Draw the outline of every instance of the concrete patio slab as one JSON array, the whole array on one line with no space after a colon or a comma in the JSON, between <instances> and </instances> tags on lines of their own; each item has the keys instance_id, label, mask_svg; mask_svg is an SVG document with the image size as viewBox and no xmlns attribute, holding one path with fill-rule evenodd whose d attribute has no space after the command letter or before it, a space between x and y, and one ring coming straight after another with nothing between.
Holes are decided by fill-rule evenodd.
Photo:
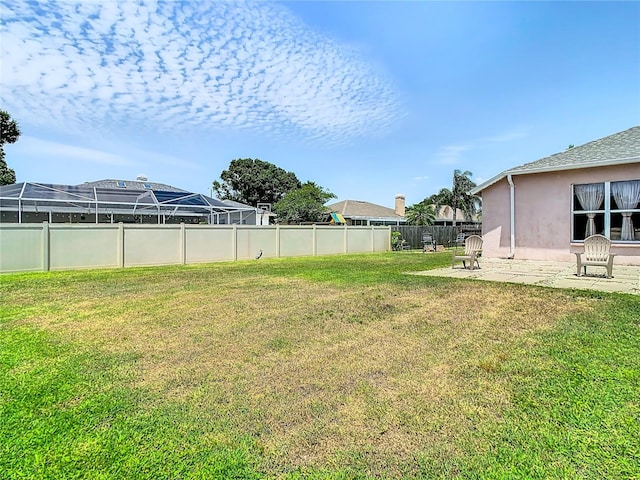
<instances>
[{"instance_id":1,"label":"concrete patio slab","mask_svg":"<svg viewBox=\"0 0 640 480\"><path fill-rule=\"evenodd\" d=\"M606 292L619 292L633 294L640 294L640 267L614 265L613 278L609 279L596 268L587 269L587 276L576 276L576 263L526 260L488 259L481 259L481 269L468 270L459 266L412 273L418 275L455 278L463 278L490 281L536 285L557 288L568 288L594 290Z\"/></svg>"}]
</instances>

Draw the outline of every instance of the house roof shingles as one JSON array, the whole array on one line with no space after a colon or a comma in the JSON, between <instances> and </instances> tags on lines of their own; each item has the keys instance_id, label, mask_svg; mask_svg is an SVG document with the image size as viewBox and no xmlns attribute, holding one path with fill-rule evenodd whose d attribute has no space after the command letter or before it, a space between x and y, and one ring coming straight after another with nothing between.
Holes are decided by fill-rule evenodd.
<instances>
[{"instance_id":1,"label":"house roof shingles","mask_svg":"<svg viewBox=\"0 0 640 480\"><path fill-rule=\"evenodd\" d=\"M151 190L185 193L190 193L185 190L166 184L154 182L137 180L128 180L106 179L96 181L86 182L78 186L85 186L103 188L142 190L147 190L145 184L149 185ZM125 186L121 187L117 186L119 182L123 182Z\"/></svg>"},{"instance_id":2,"label":"house roof shingles","mask_svg":"<svg viewBox=\"0 0 640 480\"><path fill-rule=\"evenodd\" d=\"M401 219L405 217L397 215L394 209L389 208L364 201L352 200L345 200L327 206L329 211L342 214L345 217L353 218L355 217L378 218L386 218Z\"/></svg>"},{"instance_id":3,"label":"house roof shingles","mask_svg":"<svg viewBox=\"0 0 640 480\"><path fill-rule=\"evenodd\" d=\"M584 168L632 163L640 163L640 126L636 126L627 130L601 138L567 150L505 171L485 182L472 190L473 194L480 192L508 175L517 175Z\"/></svg>"}]
</instances>

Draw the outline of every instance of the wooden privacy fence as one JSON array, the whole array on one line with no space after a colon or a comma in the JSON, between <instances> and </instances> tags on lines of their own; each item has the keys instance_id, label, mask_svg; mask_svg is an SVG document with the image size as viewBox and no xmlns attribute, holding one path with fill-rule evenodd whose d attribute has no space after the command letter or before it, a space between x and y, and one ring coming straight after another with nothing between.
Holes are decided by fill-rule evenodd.
<instances>
[{"instance_id":1,"label":"wooden privacy fence","mask_svg":"<svg viewBox=\"0 0 640 480\"><path fill-rule=\"evenodd\" d=\"M481 230L479 226L460 225L455 227L451 226L411 226L403 225L401 226L391 226L392 231L396 231L400 232L402 236L410 245L412 249L422 248L422 237L424 233L428 233L432 235L437 245L444 245L446 248L452 246L455 241L457 234L463 232L467 235L477 234L481 236Z\"/></svg>"},{"instance_id":2,"label":"wooden privacy fence","mask_svg":"<svg viewBox=\"0 0 640 480\"><path fill-rule=\"evenodd\" d=\"M0 272L41 271L86 268L98 268L184 264L255 259L258 255L262 258L377 252L390 251L390 226L266 226L244 225L185 225L95 224L44 224L0 224Z\"/></svg>"}]
</instances>

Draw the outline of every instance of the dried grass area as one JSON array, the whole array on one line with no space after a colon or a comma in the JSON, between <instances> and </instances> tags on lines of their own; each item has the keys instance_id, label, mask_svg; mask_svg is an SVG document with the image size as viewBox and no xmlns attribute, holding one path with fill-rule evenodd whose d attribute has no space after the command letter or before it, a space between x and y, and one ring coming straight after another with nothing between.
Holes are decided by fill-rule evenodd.
<instances>
[{"instance_id":1,"label":"dried grass area","mask_svg":"<svg viewBox=\"0 0 640 480\"><path fill-rule=\"evenodd\" d=\"M591 309L590 300L576 299L563 292L509 285L450 281L422 286L415 279L412 284L336 285L329 282L312 282L299 277L248 276L184 271L143 276L137 282L105 281L69 283L65 299L46 287L36 295L39 307L26 322L64 335L72 341L107 351L135 353L137 360L127 367L134 371L134 386L151 390L158 402L176 402L206 423L225 424L230 438L238 432L251 434L263 449L263 470L277 476L298 467L329 468L348 465L374 476L383 472L386 477L410 475L419 461L416 451L435 459L464 454L460 448L479 450L486 448L473 432L479 424L497 419L510 402L509 389L496 373L516 353L513 344L551 327L561 316ZM21 303L18 291L10 301Z\"/></svg>"}]
</instances>

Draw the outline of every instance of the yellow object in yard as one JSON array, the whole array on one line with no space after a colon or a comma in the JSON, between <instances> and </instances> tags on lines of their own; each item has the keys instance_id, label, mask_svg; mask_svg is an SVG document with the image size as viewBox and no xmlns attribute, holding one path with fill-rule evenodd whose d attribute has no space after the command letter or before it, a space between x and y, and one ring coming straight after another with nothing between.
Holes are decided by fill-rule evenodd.
<instances>
[{"instance_id":1,"label":"yellow object in yard","mask_svg":"<svg viewBox=\"0 0 640 480\"><path fill-rule=\"evenodd\" d=\"M339 213L331 213L331 217L332 217L331 223L340 224L346 224L346 221L343 216Z\"/></svg>"}]
</instances>

